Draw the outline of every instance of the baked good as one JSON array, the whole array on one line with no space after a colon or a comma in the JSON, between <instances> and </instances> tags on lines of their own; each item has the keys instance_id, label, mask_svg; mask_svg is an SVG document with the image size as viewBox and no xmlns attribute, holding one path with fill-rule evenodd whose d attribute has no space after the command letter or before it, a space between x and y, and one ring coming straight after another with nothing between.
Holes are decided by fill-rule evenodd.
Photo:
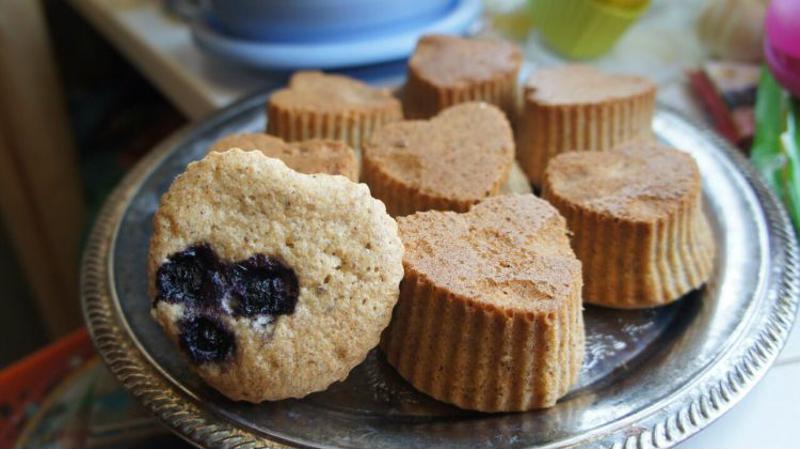
<instances>
[{"instance_id":1,"label":"baked good","mask_svg":"<svg viewBox=\"0 0 800 449\"><path fill-rule=\"evenodd\" d=\"M473 39L444 35L428 35L422 37L418 42L414 53L409 61L407 81L403 89L404 111L407 118L430 118L442 110L459 103L474 101L483 101L498 106L512 118L515 114L517 94L517 78L522 62L522 53L516 45L497 39Z\"/></svg>"},{"instance_id":2,"label":"baked good","mask_svg":"<svg viewBox=\"0 0 800 449\"><path fill-rule=\"evenodd\" d=\"M429 121L416 120L391 123L377 130L362 151L362 177L369 186L374 197L383 201L391 215L399 216L430 209L465 211L483 198L497 194L508 178L513 161L514 149L513 135L507 119L499 109L486 103L464 103L447 109Z\"/></svg>"},{"instance_id":3,"label":"baked good","mask_svg":"<svg viewBox=\"0 0 800 449\"><path fill-rule=\"evenodd\" d=\"M523 193L533 193L533 189L526 176L516 161L514 161L511 168L507 181L500 189L500 194Z\"/></svg>"},{"instance_id":4,"label":"baked good","mask_svg":"<svg viewBox=\"0 0 800 449\"><path fill-rule=\"evenodd\" d=\"M354 150L344 143L339 141L315 139L299 142L288 143L279 138L262 133L243 133L224 136L213 144L209 151L223 152L233 148L239 148L245 150L258 150L268 157L280 159L290 168L305 174L324 173L335 175L342 175L357 183L359 179L359 164Z\"/></svg>"},{"instance_id":5,"label":"baked good","mask_svg":"<svg viewBox=\"0 0 800 449\"><path fill-rule=\"evenodd\" d=\"M291 78L287 87L274 92L268 101L267 108L267 133L279 137L288 142L319 138L343 141L352 147L358 149L366 138L377 128L385 123L402 119L402 108L400 103L388 90L375 88L355 79L340 75L326 74L314 71L296 72Z\"/></svg>"},{"instance_id":6,"label":"baked good","mask_svg":"<svg viewBox=\"0 0 800 449\"><path fill-rule=\"evenodd\" d=\"M381 332L388 324L402 277L402 249L395 222L385 212L384 205L370 197L367 187L340 176L300 174L286 167L282 161L264 156L261 152L235 149L223 153L211 152L202 160L190 164L163 196L155 216L148 261L149 287L153 301L152 314L203 380L229 398L253 402L301 397L344 379L377 343Z\"/></svg>"},{"instance_id":7,"label":"baked good","mask_svg":"<svg viewBox=\"0 0 800 449\"><path fill-rule=\"evenodd\" d=\"M556 155L567 151L608 150L649 131L654 109L656 86L643 77L624 75L606 74L588 66L578 65L569 65L560 67L540 70L532 74L527 80L524 88L523 111L517 123L517 158L532 183L537 186L541 186L542 177L548 161Z\"/></svg>"},{"instance_id":8,"label":"baked good","mask_svg":"<svg viewBox=\"0 0 800 449\"><path fill-rule=\"evenodd\" d=\"M618 308L639 308L663 305L673 301L706 282L712 273L715 245L708 221L703 211L700 174L696 162L689 154L655 144L632 146L604 152L572 152L559 155L550 161L544 177L543 197L554 205L565 217L572 234L573 248L583 264L584 278L584 300L589 303Z\"/></svg>"},{"instance_id":9,"label":"baked good","mask_svg":"<svg viewBox=\"0 0 800 449\"><path fill-rule=\"evenodd\" d=\"M564 218L546 202L529 194L497 196L484 200L463 214L446 211L426 211L398 219L400 235L406 250L403 260L405 275L391 325L384 333L381 344L390 364L417 389L435 398L464 408L489 412L526 410L552 406L578 378L584 351L584 332L581 295L581 266L570 247Z\"/></svg>"}]
</instances>

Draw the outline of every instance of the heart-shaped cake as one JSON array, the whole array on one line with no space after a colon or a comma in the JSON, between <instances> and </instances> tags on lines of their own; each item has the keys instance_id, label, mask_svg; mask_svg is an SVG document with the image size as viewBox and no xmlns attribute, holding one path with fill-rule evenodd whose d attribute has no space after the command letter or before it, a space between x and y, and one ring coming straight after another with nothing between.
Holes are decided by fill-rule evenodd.
<instances>
[{"instance_id":1,"label":"heart-shaped cake","mask_svg":"<svg viewBox=\"0 0 800 449\"><path fill-rule=\"evenodd\" d=\"M512 131L506 116L497 107L484 103L472 103L459 104L445 110L429 121L406 121L390 123L378 129L363 149L362 178L370 187L373 196L383 201L391 215L400 216L430 209L464 211L484 198L497 194L508 178L514 159L514 144Z\"/></svg>"},{"instance_id":2,"label":"heart-shaped cake","mask_svg":"<svg viewBox=\"0 0 800 449\"><path fill-rule=\"evenodd\" d=\"M408 65L408 78L403 90L405 117L414 118L429 118L445 108L460 103L472 101L482 101L496 105L502 109L511 117L515 115L517 91L517 78L522 62L522 53L517 46L507 41L496 39L474 39L445 35L426 35L419 40Z\"/></svg>"},{"instance_id":3,"label":"heart-shaped cake","mask_svg":"<svg viewBox=\"0 0 800 449\"><path fill-rule=\"evenodd\" d=\"M354 182L358 182L359 174L359 166L355 151L343 142L338 141L317 139L288 143L279 138L262 133L243 133L227 135L218 140L211 146L210 151L223 152L235 148L246 150L258 150L268 157L280 159L289 167L299 172L308 174L321 173L345 176Z\"/></svg>"},{"instance_id":4,"label":"heart-shaped cake","mask_svg":"<svg viewBox=\"0 0 800 449\"><path fill-rule=\"evenodd\" d=\"M616 308L643 308L663 305L675 301L690 291L700 287L711 277L716 249L710 224L704 213L700 173L696 161L687 153L655 143L639 143L610 151L562 153L551 160L545 172L542 195L565 216L572 234L573 247L582 264L585 275L584 295L586 302Z\"/></svg>"},{"instance_id":5,"label":"heart-shaped cake","mask_svg":"<svg viewBox=\"0 0 800 449\"><path fill-rule=\"evenodd\" d=\"M340 75L325 74L321 72L307 71L295 73L291 78L288 87L274 92L268 101L267 110L268 117L267 132L288 141L299 141L317 138L331 139L344 141L354 148L360 148L363 141L378 127L385 123L402 119L402 109L400 101L394 97L388 89L375 88L355 79Z\"/></svg>"},{"instance_id":6,"label":"heart-shaped cake","mask_svg":"<svg viewBox=\"0 0 800 449\"><path fill-rule=\"evenodd\" d=\"M464 214L447 211L426 211L398 219L400 236L405 248L403 261L405 276L401 284L400 297L389 328L383 334L382 345L388 360L402 376L422 392L459 407L483 411L519 411L552 406L577 379L584 351L584 332L581 294L582 282L581 265L570 246L565 220L550 204L530 194L498 196L484 200Z\"/></svg>"}]
</instances>

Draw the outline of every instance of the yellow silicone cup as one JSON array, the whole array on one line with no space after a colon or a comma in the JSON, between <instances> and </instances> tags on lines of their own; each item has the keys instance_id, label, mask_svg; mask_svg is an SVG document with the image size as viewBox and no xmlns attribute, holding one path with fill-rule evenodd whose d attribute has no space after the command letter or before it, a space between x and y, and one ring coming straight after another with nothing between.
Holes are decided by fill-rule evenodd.
<instances>
[{"instance_id":1,"label":"yellow silicone cup","mask_svg":"<svg viewBox=\"0 0 800 449\"><path fill-rule=\"evenodd\" d=\"M596 0L600 3L604 3L608 5L616 6L629 9L636 9L640 8L643 4L647 3L647 0Z\"/></svg>"},{"instance_id":2,"label":"yellow silicone cup","mask_svg":"<svg viewBox=\"0 0 800 449\"><path fill-rule=\"evenodd\" d=\"M540 32L543 39L548 45L563 55L578 59L584 59L598 56L610 50L625 30L649 8L650 0L645 0L635 7L628 6L624 7L613 4L608 0L529 0L534 26Z\"/></svg>"}]
</instances>

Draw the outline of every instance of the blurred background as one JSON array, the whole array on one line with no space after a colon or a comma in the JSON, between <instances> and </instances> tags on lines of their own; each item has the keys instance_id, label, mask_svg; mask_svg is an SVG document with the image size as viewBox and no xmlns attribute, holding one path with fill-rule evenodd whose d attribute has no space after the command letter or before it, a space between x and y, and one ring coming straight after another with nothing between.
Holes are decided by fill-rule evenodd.
<instances>
[{"instance_id":1,"label":"blurred background","mask_svg":"<svg viewBox=\"0 0 800 449\"><path fill-rule=\"evenodd\" d=\"M659 83L659 100L714 128L745 152L749 151L756 125L754 105L764 57L766 0L408 0L314 0L289 2L270 0L5 0L0 3L0 296L0 369L83 326L79 304L79 268L81 251L92 222L107 195L136 161L171 134L251 94L280 85L295 68L314 68L339 71L380 84L400 83L405 73L404 61L420 35L431 32L504 37L520 44L526 56L525 71L575 60L613 71L643 74ZM800 36L775 38L773 72L788 92L795 88L800 71Z\"/></svg>"}]
</instances>

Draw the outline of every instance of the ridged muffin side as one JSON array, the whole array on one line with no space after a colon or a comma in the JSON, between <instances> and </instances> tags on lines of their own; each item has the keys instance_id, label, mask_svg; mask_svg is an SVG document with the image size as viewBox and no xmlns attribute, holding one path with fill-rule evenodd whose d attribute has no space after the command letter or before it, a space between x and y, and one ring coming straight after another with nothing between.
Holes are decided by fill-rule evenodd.
<instances>
[{"instance_id":1,"label":"ridged muffin side","mask_svg":"<svg viewBox=\"0 0 800 449\"><path fill-rule=\"evenodd\" d=\"M279 137L288 142L307 140L317 138L343 141L358 150L372 132L385 123L402 119L402 107L400 101L386 89L375 88L355 79L346 76L315 71L301 71L295 73L290 79L287 87L276 91L271 95L267 103L267 133Z\"/></svg>"},{"instance_id":2,"label":"ridged muffin side","mask_svg":"<svg viewBox=\"0 0 800 449\"><path fill-rule=\"evenodd\" d=\"M702 286L712 274L716 249L709 222L703 210L703 202L699 171L691 156L676 150L649 144L594 154L573 152L561 155L553 160L545 173L542 194L565 218L572 235L571 242L576 255L584 266L584 302L610 307L630 309L665 305Z\"/></svg>"},{"instance_id":3,"label":"ridged muffin side","mask_svg":"<svg viewBox=\"0 0 800 449\"><path fill-rule=\"evenodd\" d=\"M517 72L499 74L492 79L450 86L437 86L420 77L415 72L410 71L403 93L405 115L411 119L432 117L442 110L454 105L474 101L480 101L495 105L505 112L512 121L516 115L517 93Z\"/></svg>"},{"instance_id":4,"label":"ridged muffin side","mask_svg":"<svg viewBox=\"0 0 800 449\"><path fill-rule=\"evenodd\" d=\"M529 98L525 99L521 117L518 121L517 157L522 167L534 185L540 186L547 163L553 156L568 151L593 151L608 150L622 143L638 137L649 129L653 114L655 101L655 95L643 94L629 99L612 100L604 103L580 105L556 105L538 104Z\"/></svg>"},{"instance_id":5,"label":"ridged muffin side","mask_svg":"<svg viewBox=\"0 0 800 449\"><path fill-rule=\"evenodd\" d=\"M581 208L555 195L545 182L542 197L555 206L567 220L568 226L572 233L573 249L583 264L584 276L584 300L588 303L617 308L632 309L665 305L678 299L686 293L703 285L710 277L713 267L715 249L708 221L702 210L702 204L700 199L682 204L679 211L664 219L651 222L629 222Z\"/></svg>"},{"instance_id":6,"label":"ridged muffin side","mask_svg":"<svg viewBox=\"0 0 800 449\"><path fill-rule=\"evenodd\" d=\"M571 295L555 313L513 313L465 300L435 286L419 273L407 268L392 322L383 335L381 346L390 364L408 381L421 391L437 399L463 408L487 412L508 411L522 411L553 406L577 380L584 354L584 328L581 304L581 279L574 279L575 287Z\"/></svg>"},{"instance_id":7,"label":"ridged muffin side","mask_svg":"<svg viewBox=\"0 0 800 449\"><path fill-rule=\"evenodd\" d=\"M277 104L269 103L267 107L267 112L269 119L267 123L267 133L279 137L288 142L301 141L312 139L329 139L343 141L354 148L360 148L362 144L372 133L376 129L386 123L402 119L402 111L399 106L365 111L356 110L345 113L287 108Z\"/></svg>"},{"instance_id":8,"label":"ridged muffin side","mask_svg":"<svg viewBox=\"0 0 800 449\"><path fill-rule=\"evenodd\" d=\"M480 101L492 104L503 110L510 119L514 117L516 112L517 79L523 58L522 53L516 45L497 39L475 39L444 35L427 35L420 38L408 64L407 81L403 89L404 111L407 118L416 119L424 119L432 117L444 109L460 103Z\"/></svg>"},{"instance_id":9,"label":"ridged muffin side","mask_svg":"<svg viewBox=\"0 0 800 449\"><path fill-rule=\"evenodd\" d=\"M370 188L372 195L385 203L388 213L394 217L406 216L418 211L435 210L450 210L458 212L465 212L472 206L480 201L480 199L464 199L428 193L411 184L387 175L381 166L365 156L362 160L362 179ZM507 184L511 168L510 164L506 171L487 191L486 196L494 196L500 193L502 187Z\"/></svg>"},{"instance_id":10,"label":"ridged muffin side","mask_svg":"<svg viewBox=\"0 0 800 449\"><path fill-rule=\"evenodd\" d=\"M590 151L609 150L623 143L649 134L655 106L656 86L641 77L606 74L586 66L575 65L545 70L533 74L524 89L521 114L517 122L517 158L532 183L541 187L542 177L548 161L558 154L569 151Z\"/></svg>"}]
</instances>

